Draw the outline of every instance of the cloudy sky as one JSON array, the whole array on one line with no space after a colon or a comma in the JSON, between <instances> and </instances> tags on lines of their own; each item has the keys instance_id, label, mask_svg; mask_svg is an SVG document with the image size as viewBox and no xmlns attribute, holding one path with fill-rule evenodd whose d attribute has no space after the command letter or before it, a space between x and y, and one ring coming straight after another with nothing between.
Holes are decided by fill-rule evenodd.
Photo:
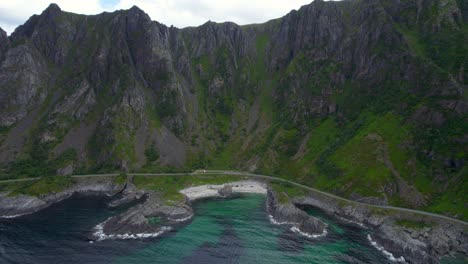
<instances>
[{"instance_id":1,"label":"cloudy sky","mask_svg":"<svg viewBox=\"0 0 468 264\"><path fill-rule=\"evenodd\" d=\"M105 11L112 11L118 9L128 9L135 4L149 14L152 19L168 25L173 25L177 27L195 26L200 25L209 20L218 22L231 21L241 24L259 23L264 22L270 19L281 17L293 9L297 9L301 6L309 3L313 0L0 0L0 27L4 29L9 35L18 26L24 23L32 14L40 14L52 1L58 4L62 10L82 14L96 14Z\"/></svg>"}]
</instances>

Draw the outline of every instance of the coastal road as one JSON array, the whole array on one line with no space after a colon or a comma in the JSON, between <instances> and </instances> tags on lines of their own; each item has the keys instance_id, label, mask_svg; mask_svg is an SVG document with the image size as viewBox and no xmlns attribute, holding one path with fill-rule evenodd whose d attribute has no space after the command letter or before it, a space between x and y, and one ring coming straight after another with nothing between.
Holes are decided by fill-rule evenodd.
<instances>
[{"instance_id":1,"label":"coastal road","mask_svg":"<svg viewBox=\"0 0 468 264\"><path fill-rule=\"evenodd\" d=\"M339 200L344 201L348 203L365 206L367 207L381 209L393 210L412 213L433 217L442 219L454 222L468 226L468 223L464 221L446 216L419 210L390 206L382 206L369 204L351 200L329 193L301 184L288 180L271 176L244 172L226 171L207 171L207 173L232 175L247 176L256 178L260 178L283 182L297 186L308 190L314 192Z\"/></svg>"},{"instance_id":2,"label":"coastal road","mask_svg":"<svg viewBox=\"0 0 468 264\"><path fill-rule=\"evenodd\" d=\"M126 173L130 176L147 176L151 177L166 176L176 176L199 175L225 175L244 176L253 178L270 180L287 183L328 197L349 203L378 209L392 210L417 214L446 220L468 226L467 222L457 219L442 215L419 210L390 206L382 206L369 204L351 200L329 193L292 181L272 176L246 172L219 170L199 170L189 173ZM117 176L120 174L114 173L108 174L98 174L76 175L70 177L77 178L102 177L110 177ZM37 180L41 178L31 178L8 180L0 181L0 183L8 183Z\"/></svg>"}]
</instances>

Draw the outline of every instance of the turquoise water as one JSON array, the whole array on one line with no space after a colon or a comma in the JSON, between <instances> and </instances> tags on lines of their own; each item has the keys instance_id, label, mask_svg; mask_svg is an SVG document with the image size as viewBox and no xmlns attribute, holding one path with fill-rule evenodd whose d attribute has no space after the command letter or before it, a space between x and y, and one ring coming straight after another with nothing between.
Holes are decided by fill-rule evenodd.
<instances>
[{"instance_id":1,"label":"turquoise water","mask_svg":"<svg viewBox=\"0 0 468 264\"><path fill-rule=\"evenodd\" d=\"M371 246L367 240L365 230L349 225L340 225L317 211L310 210L310 213L326 220L329 225L329 233L326 238L316 239L308 239L290 231L288 227L272 225L269 221L264 206L266 197L258 195L247 195L240 198L227 200L208 200L199 202L195 205L196 215L192 223L173 234L158 241L127 256L116 258L114 262L123 264L134 263L265 263L272 264L283 263L391 263L379 252Z\"/></svg>"},{"instance_id":2,"label":"turquoise water","mask_svg":"<svg viewBox=\"0 0 468 264\"><path fill-rule=\"evenodd\" d=\"M57 263L77 264L88 263L119 263L123 264L144 263L253 263L257 264L294 263L372 263L386 264L391 263L385 256L370 245L366 235L372 230L366 230L356 226L341 222L319 210L307 209L308 213L324 220L329 225L327 237L317 239L308 239L290 231L288 226L278 226L271 224L265 211L265 197L260 195L243 195L235 199L221 200L214 199L201 201L194 204L195 214L193 221L181 229L167 233L155 239L131 240L106 240L101 242L89 243L87 236L93 232L93 227L118 211L113 211L107 206L108 198L100 197L75 197L46 209L38 213L14 219L0 219L0 263L42 264ZM459 259L446 259L445 264L455 264L467 263Z\"/></svg>"}]
</instances>

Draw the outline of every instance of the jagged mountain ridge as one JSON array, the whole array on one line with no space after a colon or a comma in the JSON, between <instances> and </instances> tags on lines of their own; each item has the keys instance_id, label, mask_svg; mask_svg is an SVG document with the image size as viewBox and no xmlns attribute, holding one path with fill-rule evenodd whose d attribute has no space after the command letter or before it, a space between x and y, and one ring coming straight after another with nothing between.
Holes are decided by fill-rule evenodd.
<instances>
[{"instance_id":1,"label":"jagged mountain ridge","mask_svg":"<svg viewBox=\"0 0 468 264\"><path fill-rule=\"evenodd\" d=\"M0 159L5 177L122 170L143 171L186 169L205 167L244 169L289 177L348 197L379 203L388 203L446 211L466 217L464 189L466 185L467 119L468 105L466 100L467 74L467 8L465 2L456 0L388 1L355 0L339 2L316 1L281 18L258 25L239 26L230 22L219 24L209 22L199 27L180 29L154 22L139 7L91 16L77 15L63 11L53 3L40 15L35 15L8 37L0 31L0 116L1 134ZM456 206L446 206L447 201L456 200Z\"/></svg>"}]
</instances>

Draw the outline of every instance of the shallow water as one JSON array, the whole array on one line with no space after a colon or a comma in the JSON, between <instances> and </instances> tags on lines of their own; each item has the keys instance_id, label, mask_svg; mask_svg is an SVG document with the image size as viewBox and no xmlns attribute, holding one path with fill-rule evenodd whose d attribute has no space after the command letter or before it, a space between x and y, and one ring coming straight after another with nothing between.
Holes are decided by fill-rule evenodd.
<instances>
[{"instance_id":1,"label":"shallow water","mask_svg":"<svg viewBox=\"0 0 468 264\"><path fill-rule=\"evenodd\" d=\"M116 212L109 209L106 205L108 201L104 198L73 198L36 214L13 219L0 219L0 263L177 263L364 263L394 263L372 246L367 239L368 230L342 222L324 214L318 210L309 209L308 212L326 221L329 226L327 236L323 238L309 239L291 231L289 227L273 225L269 220L264 207L266 197L259 195L243 195L235 199L223 200L213 199L197 202L194 206L196 214L191 223L177 231L167 233L158 238L141 240L109 240L92 243L87 242L87 235L91 233L94 226Z\"/></svg>"}]
</instances>

